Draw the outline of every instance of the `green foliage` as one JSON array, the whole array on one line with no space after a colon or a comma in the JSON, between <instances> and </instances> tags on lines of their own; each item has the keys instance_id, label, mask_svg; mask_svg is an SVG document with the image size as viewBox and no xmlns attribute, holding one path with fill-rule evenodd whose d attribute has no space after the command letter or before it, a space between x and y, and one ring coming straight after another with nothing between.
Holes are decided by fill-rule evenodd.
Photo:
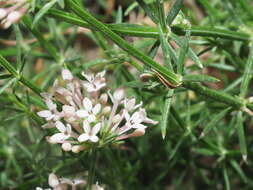
<instances>
[{"instance_id":1,"label":"green foliage","mask_svg":"<svg viewBox=\"0 0 253 190\"><path fill-rule=\"evenodd\" d=\"M48 1L30 0L30 7L19 23L14 24L7 30L0 31L0 115L0 189L34 189L38 186L48 187L48 174L54 172L65 177L81 175L88 180L87 190L97 181L108 189L126 190L131 189L159 190L164 189L253 189L252 117L253 113L252 92L253 34L252 29L253 23L252 0L224 1L196 0L194 5L182 0L156 0L116 1L112 10L108 1L102 0L91 1L71 0L54 0ZM111 88L124 87L129 95L141 100L150 118L159 121L158 125L148 127L145 135L137 138L127 139L124 144L117 146L107 146L103 148L77 154L62 151L60 146L47 143L45 137L51 134L50 130L42 130L41 126L46 123L35 113L45 108L40 93L51 91L53 84L63 68L67 68L81 78L81 71L96 71L107 70ZM132 22L135 14L138 18L145 15L145 19Z\"/></svg>"}]
</instances>

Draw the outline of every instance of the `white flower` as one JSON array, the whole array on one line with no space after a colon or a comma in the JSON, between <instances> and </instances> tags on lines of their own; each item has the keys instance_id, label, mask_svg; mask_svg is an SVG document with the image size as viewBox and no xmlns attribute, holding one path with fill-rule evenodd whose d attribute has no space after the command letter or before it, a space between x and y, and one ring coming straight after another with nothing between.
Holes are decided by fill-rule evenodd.
<instances>
[{"instance_id":1,"label":"white flower","mask_svg":"<svg viewBox=\"0 0 253 190\"><path fill-rule=\"evenodd\" d=\"M99 183L97 183L93 185L92 186L91 190L103 190L105 189L97 184Z\"/></svg>"},{"instance_id":2,"label":"white flower","mask_svg":"<svg viewBox=\"0 0 253 190\"><path fill-rule=\"evenodd\" d=\"M112 96L111 98L113 102L114 103L119 102L124 98L125 94L125 92L123 88L118 88L118 90L117 88L113 94L113 98Z\"/></svg>"},{"instance_id":3,"label":"white flower","mask_svg":"<svg viewBox=\"0 0 253 190\"><path fill-rule=\"evenodd\" d=\"M106 86L104 75L105 75L105 71L101 71L103 72L100 72L95 75L92 73L87 74L83 72L82 71L82 75L88 80L83 82L82 83L84 87L85 87L88 92L96 92L98 91L105 86Z\"/></svg>"},{"instance_id":4,"label":"white flower","mask_svg":"<svg viewBox=\"0 0 253 190\"><path fill-rule=\"evenodd\" d=\"M39 116L44 118L48 121L53 120L55 121L59 119L59 116L53 113L49 110L44 110L36 113L39 115Z\"/></svg>"},{"instance_id":5,"label":"white flower","mask_svg":"<svg viewBox=\"0 0 253 190\"><path fill-rule=\"evenodd\" d=\"M101 104L97 104L93 107L91 100L88 98L84 98L83 101L83 109L78 110L76 113L78 117L83 118L87 118L89 122L92 122L96 120L96 116L101 110Z\"/></svg>"},{"instance_id":6,"label":"white flower","mask_svg":"<svg viewBox=\"0 0 253 190\"><path fill-rule=\"evenodd\" d=\"M64 142L62 145L62 149L65 151L71 151L72 150L72 146L71 143L67 142Z\"/></svg>"},{"instance_id":7,"label":"white flower","mask_svg":"<svg viewBox=\"0 0 253 190\"><path fill-rule=\"evenodd\" d=\"M6 19L6 21L11 23L15 23L20 20L20 19L22 16L22 14L18 11L14 11L10 13L9 13Z\"/></svg>"},{"instance_id":8,"label":"white flower","mask_svg":"<svg viewBox=\"0 0 253 190\"><path fill-rule=\"evenodd\" d=\"M140 116L141 119L142 117L142 122L150 124L156 125L158 122L151 119L147 117L147 114L145 109L144 108L140 108L139 112Z\"/></svg>"},{"instance_id":9,"label":"white flower","mask_svg":"<svg viewBox=\"0 0 253 190\"><path fill-rule=\"evenodd\" d=\"M62 122L58 121L55 124L56 128L61 132L59 133L57 133L50 137L49 140L50 143L62 143L71 136L72 130L70 125L68 124L65 126Z\"/></svg>"},{"instance_id":10,"label":"white flower","mask_svg":"<svg viewBox=\"0 0 253 190\"><path fill-rule=\"evenodd\" d=\"M80 185L82 185L86 184L86 181L78 178L74 179L60 178L61 183L64 183L72 186L73 187Z\"/></svg>"},{"instance_id":11,"label":"white flower","mask_svg":"<svg viewBox=\"0 0 253 190\"><path fill-rule=\"evenodd\" d=\"M7 13L6 9L2 8L0 8L0 19L3 19L7 14Z\"/></svg>"},{"instance_id":12,"label":"white flower","mask_svg":"<svg viewBox=\"0 0 253 190\"><path fill-rule=\"evenodd\" d=\"M141 123L157 124L157 122L148 118L146 114L146 113L145 109L141 108L138 111L134 112L134 113L131 117L127 111L126 111L123 113L126 120L126 124L123 127L119 128L118 129L116 132L119 136L120 135L130 130L131 129L138 129L143 131L144 130L148 127L144 125Z\"/></svg>"},{"instance_id":13,"label":"white flower","mask_svg":"<svg viewBox=\"0 0 253 190\"><path fill-rule=\"evenodd\" d=\"M85 133L81 134L78 138L78 141L81 142L87 141L90 140L92 142L98 142L99 138L98 138L97 134L99 131L101 127L101 123L97 123L95 126L91 127L89 123L90 122L84 121L83 124L83 128Z\"/></svg>"},{"instance_id":14,"label":"white flower","mask_svg":"<svg viewBox=\"0 0 253 190\"><path fill-rule=\"evenodd\" d=\"M48 180L49 186L50 186L54 189L52 190L63 190L67 189L67 184L65 182L61 182L61 181L55 174L51 173L49 176Z\"/></svg>"},{"instance_id":15,"label":"white flower","mask_svg":"<svg viewBox=\"0 0 253 190\"><path fill-rule=\"evenodd\" d=\"M36 187L36 189L34 190L51 190L51 188L46 188L44 189L40 187Z\"/></svg>"},{"instance_id":16,"label":"white flower","mask_svg":"<svg viewBox=\"0 0 253 190\"><path fill-rule=\"evenodd\" d=\"M73 78L73 76L71 72L67 69L63 69L61 75L62 75L62 79L65 80L71 81Z\"/></svg>"},{"instance_id":17,"label":"white flower","mask_svg":"<svg viewBox=\"0 0 253 190\"><path fill-rule=\"evenodd\" d=\"M67 120L66 121L70 122L74 122L76 120L76 116L75 107L67 105L63 105L61 115L63 117Z\"/></svg>"},{"instance_id":18,"label":"white flower","mask_svg":"<svg viewBox=\"0 0 253 190\"><path fill-rule=\"evenodd\" d=\"M39 115L39 116L44 118L48 121L52 120L55 121L59 120L60 118L59 114L56 108L57 107L50 98L51 97L47 94L45 93L40 95L45 98L44 99L44 100L46 104L49 109L50 110L44 110L36 113Z\"/></svg>"},{"instance_id":19,"label":"white flower","mask_svg":"<svg viewBox=\"0 0 253 190\"><path fill-rule=\"evenodd\" d=\"M123 102L124 102L124 107L127 111L131 111L136 109L142 106L142 101L141 103L137 105L135 104L136 102L135 98L127 99L126 97Z\"/></svg>"}]
</instances>

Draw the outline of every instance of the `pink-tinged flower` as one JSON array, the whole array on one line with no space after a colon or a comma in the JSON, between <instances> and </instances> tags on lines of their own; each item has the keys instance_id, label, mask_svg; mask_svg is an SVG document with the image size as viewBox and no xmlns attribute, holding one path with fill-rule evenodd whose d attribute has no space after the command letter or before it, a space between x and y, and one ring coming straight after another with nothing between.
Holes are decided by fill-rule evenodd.
<instances>
[{"instance_id":1,"label":"pink-tinged flower","mask_svg":"<svg viewBox=\"0 0 253 190\"><path fill-rule=\"evenodd\" d=\"M49 176L48 180L49 186L50 186L54 189L52 190L63 190L67 189L67 185L66 183L62 183L60 180L55 174L51 173Z\"/></svg>"},{"instance_id":2,"label":"pink-tinged flower","mask_svg":"<svg viewBox=\"0 0 253 190\"><path fill-rule=\"evenodd\" d=\"M97 184L99 183L97 183L93 185L92 186L91 190L103 190L105 189Z\"/></svg>"},{"instance_id":3,"label":"pink-tinged flower","mask_svg":"<svg viewBox=\"0 0 253 190\"><path fill-rule=\"evenodd\" d=\"M136 99L134 98L129 99L125 98L123 102L124 102L124 108L128 111L132 111L142 106L142 101L140 104L136 105Z\"/></svg>"},{"instance_id":4,"label":"pink-tinged flower","mask_svg":"<svg viewBox=\"0 0 253 190\"><path fill-rule=\"evenodd\" d=\"M7 14L7 10L3 8L0 8L0 19L3 19Z\"/></svg>"},{"instance_id":5,"label":"pink-tinged flower","mask_svg":"<svg viewBox=\"0 0 253 190\"><path fill-rule=\"evenodd\" d=\"M60 119L60 115L56 108L56 104L54 104L52 100L51 100L49 95L45 93L44 94L40 94L44 97L44 100L46 104L49 109L50 110L43 110L39 112L36 113L41 117L45 118L48 121L56 121Z\"/></svg>"},{"instance_id":6,"label":"pink-tinged flower","mask_svg":"<svg viewBox=\"0 0 253 190\"><path fill-rule=\"evenodd\" d=\"M86 181L82 179L78 178L74 179L62 178L60 178L61 183L67 184L73 187L71 188L74 189L74 187L81 185L85 185L86 183Z\"/></svg>"},{"instance_id":7,"label":"pink-tinged flower","mask_svg":"<svg viewBox=\"0 0 253 190\"><path fill-rule=\"evenodd\" d=\"M105 75L105 71L101 71L103 72L100 72L95 75L93 73L89 73L87 74L83 72L82 74L86 79L88 81L83 81L82 84L86 89L89 92L96 92L100 90L102 88L106 86L104 75Z\"/></svg>"},{"instance_id":8,"label":"pink-tinged flower","mask_svg":"<svg viewBox=\"0 0 253 190\"><path fill-rule=\"evenodd\" d=\"M67 120L66 121L70 122L74 122L76 119L76 115L75 108L72 106L67 105L63 105L61 115L63 117Z\"/></svg>"},{"instance_id":9,"label":"pink-tinged flower","mask_svg":"<svg viewBox=\"0 0 253 190\"><path fill-rule=\"evenodd\" d=\"M124 135L121 135L116 138L116 140L121 140L126 139L132 137L136 137L143 136L145 133L145 129L143 128L137 128L139 129L135 129L132 133Z\"/></svg>"},{"instance_id":10,"label":"pink-tinged flower","mask_svg":"<svg viewBox=\"0 0 253 190\"><path fill-rule=\"evenodd\" d=\"M131 117L127 111L126 111L123 113L126 120L126 124L122 127L117 129L116 132L119 136L120 135L132 129L146 130L147 126L142 124L142 123L157 124L157 122L148 118L146 114L146 113L145 109L141 108L138 111L134 112L132 116Z\"/></svg>"},{"instance_id":11,"label":"pink-tinged flower","mask_svg":"<svg viewBox=\"0 0 253 190\"><path fill-rule=\"evenodd\" d=\"M70 81L73 80L73 76L71 72L67 69L63 69L61 73L63 81L64 80Z\"/></svg>"},{"instance_id":12,"label":"pink-tinged flower","mask_svg":"<svg viewBox=\"0 0 253 190\"><path fill-rule=\"evenodd\" d=\"M56 128L61 132L59 133L57 133L50 137L49 138L49 142L54 144L55 143L62 143L67 139L70 137L71 137L72 131L72 129L70 125L68 124L65 126L62 122L58 121L55 124Z\"/></svg>"},{"instance_id":13,"label":"pink-tinged flower","mask_svg":"<svg viewBox=\"0 0 253 190\"><path fill-rule=\"evenodd\" d=\"M89 122L94 122L96 120L96 116L101 110L101 104L97 104L93 107L91 100L88 98L84 98L82 104L83 102L83 109L78 110L76 113L78 117L83 118L87 118Z\"/></svg>"},{"instance_id":14,"label":"pink-tinged flower","mask_svg":"<svg viewBox=\"0 0 253 190\"><path fill-rule=\"evenodd\" d=\"M125 96L125 92L123 88L119 88L115 90L113 94L113 96L112 96L109 94L113 103L115 104L120 102L124 97Z\"/></svg>"},{"instance_id":15,"label":"pink-tinged flower","mask_svg":"<svg viewBox=\"0 0 253 190\"><path fill-rule=\"evenodd\" d=\"M34 190L51 190L51 188L46 188L44 189L40 187L36 187L36 189Z\"/></svg>"},{"instance_id":16,"label":"pink-tinged flower","mask_svg":"<svg viewBox=\"0 0 253 190\"><path fill-rule=\"evenodd\" d=\"M142 122L150 124L156 125L158 122L151 119L147 117L147 114L145 109L144 108L140 108L139 110L140 118L142 118Z\"/></svg>"},{"instance_id":17,"label":"pink-tinged flower","mask_svg":"<svg viewBox=\"0 0 253 190\"><path fill-rule=\"evenodd\" d=\"M29 7L29 3L27 1L23 0L7 0L3 1L0 1L1 5L0 12L0 27L4 28L5 29L9 28L12 25L10 24L17 23L21 19L24 14L25 14Z\"/></svg>"},{"instance_id":18,"label":"pink-tinged flower","mask_svg":"<svg viewBox=\"0 0 253 190\"><path fill-rule=\"evenodd\" d=\"M101 127L101 123L97 123L95 126L91 127L89 123L90 122L84 121L83 124L84 133L79 136L78 139L79 142L84 142L90 140L92 142L98 142L99 138L98 138L97 134L99 131Z\"/></svg>"}]
</instances>

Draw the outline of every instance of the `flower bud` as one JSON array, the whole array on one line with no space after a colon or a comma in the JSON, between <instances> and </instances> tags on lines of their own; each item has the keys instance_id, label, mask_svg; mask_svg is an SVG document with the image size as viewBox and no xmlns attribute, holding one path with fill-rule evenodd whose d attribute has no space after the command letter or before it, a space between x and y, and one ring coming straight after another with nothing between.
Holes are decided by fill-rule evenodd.
<instances>
[{"instance_id":1,"label":"flower bud","mask_svg":"<svg viewBox=\"0 0 253 190\"><path fill-rule=\"evenodd\" d=\"M110 113L111 111L111 107L109 106L107 106L103 108L102 113L104 115L106 115Z\"/></svg>"},{"instance_id":2,"label":"flower bud","mask_svg":"<svg viewBox=\"0 0 253 190\"><path fill-rule=\"evenodd\" d=\"M73 78L73 76L71 72L67 69L63 69L61 74L63 79L63 80L67 80L71 81Z\"/></svg>"},{"instance_id":3,"label":"flower bud","mask_svg":"<svg viewBox=\"0 0 253 190\"><path fill-rule=\"evenodd\" d=\"M115 124L119 122L120 122L121 118L122 117L118 114L116 115L112 118L112 123Z\"/></svg>"},{"instance_id":4,"label":"flower bud","mask_svg":"<svg viewBox=\"0 0 253 190\"><path fill-rule=\"evenodd\" d=\"M131 137L136 137L143 136L145 133L145 129L143 128L139 128L141 129L136 129L131 135Z\"/></svg>"},{"instance_id":5,"label":"flower bud","mask_svg":"<svg viewBox=\"0 0 253 190\"><path fill-rule=\"evenodd\" d=\"M72 149L72 145L69 143L67 142L62 144L62 149L65 151L71 151Z\"/></svg>"},{"instance_id":6,"label":"flower bud","mask_svg":"<svg viewBox=\"0 0 253 190\"><path fill-rule=\"evenodd\" d=\"M72 147L72 152L74 153L78 153L83 150L84 150L84 147L80 145L75 145L73 146Z\"/></svg>"},{"instance_id":7,"label":"flower bud","mask_svg":"<svg viewBox=\"0 0 253 190\"><path fill-rule=\"evenodd\" d=\"M63 105L62 110L65 117L71 117L71 116L75 115L75 108L73 106Z\"/></svg>"},{"instance_id":8,"label":"flower bud","mask_svg":"<svg viewBox=\"0 0 253 190\"><path fill-rule=\"evenodd\" d=\"M100 101L102 104L106 104L108 100L108 95L104 93L104 95L103 93L100 97Z\"/></svg>"},{"instance_id":9,"label":"flower bud","mask_svg":"<svg viewBox=\"0 0 253 190\"><path fill-rule=\"evenodd\" d=\"M113 95L114 100L118 102L122 100L124 97L125 93L123 88L120 88L116 89L116 90Z\"/></svg>"},{"instance_id":10,"label":"flower bud","mask_svg":"<svg viewBox=\"0 0 253 190\"><path fill-rule=\"evenodd\" d=\"M57 187L55 186L59 185L59 181L57 176L54 174L52 173L49 175L48 182L51 187Z\"/></svg>"}]
</instances>

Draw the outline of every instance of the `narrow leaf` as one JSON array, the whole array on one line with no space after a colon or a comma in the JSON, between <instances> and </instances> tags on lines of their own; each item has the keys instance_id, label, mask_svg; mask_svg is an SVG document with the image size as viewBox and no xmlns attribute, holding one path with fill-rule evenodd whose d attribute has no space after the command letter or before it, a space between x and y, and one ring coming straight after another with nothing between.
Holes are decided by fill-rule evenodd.
<instances>
[{"instance_id":1,"label":"narrow leaf","mask_svg":"<svg viewBox=\"0 0 253 190\"><path fill-rule=\"evenodd\" d=\"M198 67L202 69L203 67L203 66L199 58L193 50L189 47L187 55L196 63ZM171 36L172 38L176 43L178 45L181 47L183 47L184 44L182 40L175 34L171 33ZM188 31L189 33L189 29L187 29L186 32ZM191 35L192 33L192 28L191 30Z\"/></svg>"},{"instance_id":2,"label":"narrow leaf","mask_svg":"<svg viewBox=\"0 0 253 190\"><path fill-rule=\"evenodd\" d=\"M7 88L13 84L14 81L15 83L16 79L17 78L12 78L14 79L9 80L5 85L0 88L0 94L2 94Z\"/></svg>"},{"instance_id":3,"label":"narrow leaf","mask_svg":"<svg viewBox=\"0 0 253 190\"><path fill-rule=\"evenodd\" d=\"M196 82L212 82L216 83L214 82L219 82L220 80L214 77L202 74L198 74L194 75L191 74L184 76L183 81L189 82L187 81Z\"/></svg>"},{"instance_id":4,"label":"narrow leaf","mask_svg":"<svg viewBox=\"0 0 253 190\"><path fill-rule=\"evenodd\" d=\"M175 2L170 10L168 15L167 16L166 21L167 25L171 25L171 24L178 14L182 6L183 2L183 0L175 0Z\"/></svg>"},{"instance_id":5,"label":"narrow leaf","mask_svg":"<svg viewBox=\"0 0 253 190\"><path fill-rule=\"evenodd\" d=\"M164 139L166 135L166 131L168 126L168 120L170 109L171 104L172 100L172 96L174 92L174 90L169 90L166 96L166 100L165 101L164 106L161 111L162 112L161 123L161 128L162 138Z\"/></svg>"},{"instance_id":6,"label":"narrow leaf","mask_svg":"<svg viewBox=\"0 0 253 190\"><path fill-rule=\"evenodd\" d=\"M147 3L144 2L146 1L140 0L136 0L138 4L142 7L142 10L143 8L145 12L148 16L154 23L158 23L158 19L157 18L154 14L152 10Z\"/></svg>"},{"instance_id":7,"label":"narrow leaf","mask_svg":"<svg viewBox=\"0 0 253 190\"><path fill-rule=\"evenodd\" d=\"M251 42L250 51L246 66L245 67L244 73L243 76L243 80L241 85L240 94L241 97L245 97L245 96L247 92L250 80L252 76L252 72L253 60L253 44L252 44L253 42Z\"/></svg>"},{"instance_id":8,"label":"narrow leaf","mask_svg":"<svg viewBox=\"0 0 253 190\"><path fill-rule=\"evenodd\" d=\"M185 59L189 49L189 43L191 32L191 30L187 30L186 33L184 40L182 42L182 46L180 50L178 63L177 66L177 70L179 74L183 74L184 66Z\"/></svg>"},{"instance_id":9,"label":"narrow leaf","mask_svg":"<svg viewBox=\"0 0 253 190\"><path fill-rule=\"evenodd\" d=\"M239 140L241 155L242 153L242 157L244 161L247 161L247 146L245 136L243 122L243 116L241 111L240 110L237 114L237 131Z\"/></svg>"},{"instance_id":10,"label":"narrow leaf","mask_svg":"<svg viewBox=\"0 0 253 190\"><path fill-rule=\"evenodd\" d=\"M232 166L236 171L239 175L243 181L245 183L249 182L248 181L246 176L240 165L234 160L230 160L230 163Z\"/></svg>"},{"instance_id":11,"label":"narrow leaf","mask_svg":"<svg viewBox=\"0 0 253 190\"><path fill-rule=\"evenodd\" d=\"M204 137L212 128L216 127L216 124L226 115L229 110L231 110L231 108L228 108L224 110L218 114L214 115L210 122L208 122L208 123L205 127L204 125L204 129L200 136L200 138Z\"/></svg>"},{"instance_id":12,"label":"narrow leaf","mask_svg":"<svg viewBox=\"0 0 253 190\"><path fill-rule=\"evenodd\" d=\"M226 167L223 168L223 173L225 184L226 190L230 190L230 183L227 171Z\"/></svg>"},{"instance_id":13,"label":"narrow leaf","mask_svg":"<svg viewBox=\"0 0 253 190\"><path fill-rule=\"evenodd\" d=\"M163 60L165 65L172 71L173 69L170 59L170 52L167 38L165 33L163 33L162 29L159 23L159 32L160 40L162 48L163 54Z\"/></svg>"},{"instance_id":14,"label":"narrow leaf","mask_svg":"<svg viewBox=\"0 0 253 190\"><path fill-rule=\"evenodd\" d=\"M51 0L51 1L45 4L39 11L36 15L33 21L33 26L36 25L39 20L46 14L48 10L54 6L54 4L59 0Z\"/></svg>"}]
</instances>

